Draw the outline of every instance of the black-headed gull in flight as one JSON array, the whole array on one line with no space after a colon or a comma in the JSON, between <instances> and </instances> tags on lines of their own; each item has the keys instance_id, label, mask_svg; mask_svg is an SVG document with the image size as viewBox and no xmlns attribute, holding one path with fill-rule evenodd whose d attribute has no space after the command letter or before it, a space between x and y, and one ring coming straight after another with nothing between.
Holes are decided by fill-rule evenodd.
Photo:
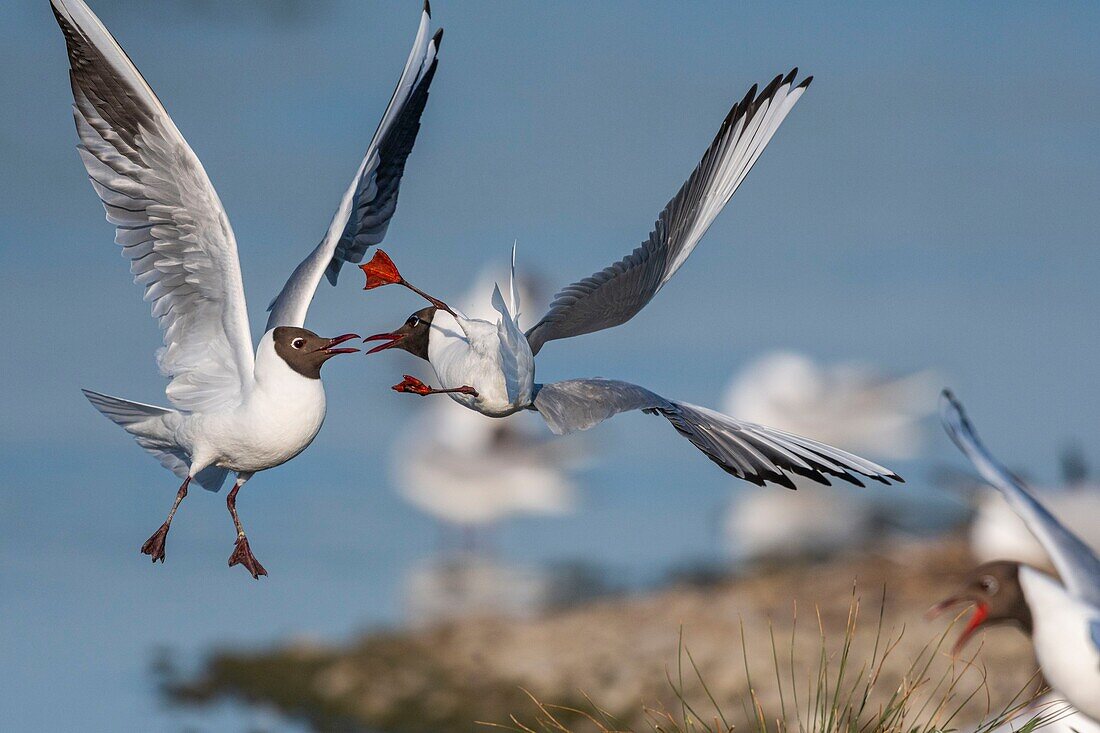
<instances>
[{"instance_id":1,"label":"black-headed gull in flight","mask_svg":"<svg viewBox=\"0 0 1100 733\"><path fill-rule=\"evenodd\" d=\"M429 12L425 5L414 46L384 117L322 243L296 270L272 305L270 318L254 354L234 235L220 201L201 164L140 72L83 0L51 0L67 45L80 154L138 284L142 285L165 337L157 358L160 369L171 380L165 391L175 409L142 404L85 390L88 400L183 480L166 521L142 547L142 552L163 563L165 540L173 518L192 481L217 492L231 470L237 478L226 500L238 535L229 565L241 564L256 578L267 573L252 553L234 503L240 487L257 472L287 462L306 448L318 433L327 409L319 370L331 356L358 350L339 346L357 335L323 338L304 328L306 311L324 271L334 281L342 261L358 261L367 246L380 240L394 211L401 174L416 135L436 63L439 34L429 38Z\"/></svg>"},{"instance_id":2,"label":"black-headed gull in flight","mask_svg":"<svg viewBox=\"0 0 1100 733\"><path fill-rule=\"evenodd\" d=\"M508 517L527 515L563 515L575 509L577 489L569 473L583 460L578 451L546 434L535 415L524 412L500 420L488 420L445 399L425 406L394 441L391 464L398 489L406 500L450 527L458 527L464 536L463 549L477 549L477 532ZM488 319L497 316L484 296L499 279L499 268L489 268L477 278L462 310L468 316ZM532 278L519 277L518 289L522 300L534 299L538 283ZM410 460L409 445L418 445L416 460Z\"/></svg>"},{"instance_id":3,"label":"black-headed gull in flight","mask_svg":"<svg viewBox=\"0 0 1100 733\"><path fill-rule=\"evenodd\" d=\"M1040 667L1053 690L1083 714L1100 723L1100 558L1079 538L1072 533L1037 500L1020 479L1004 468L979 440L962 407L950 392L945 390L942 401L942 419L946 431L986 481L999 490L1046 550L1062 581L1028 565L1007 561L996 561L979 566L955 594L933 607L932 614L966 603L976 607L955 648L957 652L978 628L993 624L1013 624L1030 634Z\"/></svg>"},{"instance_id":4,"label":"black-headed gull in flight","mask_svg":"<svg viewBox=\"0 0 1100 733\"><path fill-rule=\"evenodd\" d=\"M496 287L491 302L500 315L498 322L468 318L408 283L380 249L370 263L361 266L367 276L367 288L400 283L427 298L433 305L414 313L399 330L365 338L385 342L368 353L396 347L430 361L442 388L432 388L409 376L395 390L420 394L447 393L463 405L494 418L529 409L537 410L557 435L588 428L620 412L638 409L663 416L701 451L730 474L760 485L768 481L795 488L788 474L804 475L827 485L829 475L862 485L857 475L885 483L900 479L895 473L872 462L812 440L740 420L697 406L667 399L637 385L605 379L580 379L544 384L534 382L534 357L547 341L591 333L622 324L637 314L678 270L736 190L812 78L795 83L797 69L777 77L758 93L755 86L731 109L694 172L662 212L649 239L626 258L560 291L542 319L524 333L516 322L519 306L513 279L510 307Z\"/></svg>"}]
</instances>

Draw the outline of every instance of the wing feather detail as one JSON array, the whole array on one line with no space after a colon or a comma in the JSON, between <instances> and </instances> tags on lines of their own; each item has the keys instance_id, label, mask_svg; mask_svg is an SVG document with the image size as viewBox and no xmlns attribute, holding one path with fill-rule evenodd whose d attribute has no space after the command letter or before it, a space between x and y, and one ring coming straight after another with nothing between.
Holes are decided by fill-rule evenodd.
<instances>
[{"instance_id":1,"label":"wing feather detail","mask_svg":"<svg viewBox=\"0 0 1100 733\"><path fill-rule=\"evenodd\" d=\"M53 11L66 40L80 155L109 222L116 226L116 240L131 263L131 271L163 332L164 346L157 354L158 367L170 381L165 393L179 409L197 411L238 403L253 380L254 356L235 238L217 193L201 164L139 71L83 0L52 0Z\"/></svg>"},{"instance_id":2,"label":"wing feather detail","mask_svg":"<svg viewBox=\"0 0 1100 733\"><path fill-rule=\"evenodd\" d=\"M769 482L795 489L789 474L803 476L828 486L830 476L862 487L864 478L886 484L902 480L897 474L875 463L817 441L741 420L695 405L666 399L644 388L623 381L600 379L577 379L537 386L534 407L544 418L553 432L559 434L587 429L621 412L636 410L665 417L679 433L727 473L759 485Z\"/></svg>"},{"instance_id":3,"label":"wing feather detail","mask_svg":"<svg viewBox=\"0 0 1100 733\"><path fill-rule=\"evenodd\" d=\"M795 86L796 68L788 74L778 76L758 94L756 85L728 113L715 137L692 174L661 213L647 241L617 263L562 289L555 297L547 313L526 334L533 352L537 354L547 341L590 333L619 325L631 319L653 298L683 264L742 182L786 116L811 82L810 76Z\"/></svg>"}]
</instances>

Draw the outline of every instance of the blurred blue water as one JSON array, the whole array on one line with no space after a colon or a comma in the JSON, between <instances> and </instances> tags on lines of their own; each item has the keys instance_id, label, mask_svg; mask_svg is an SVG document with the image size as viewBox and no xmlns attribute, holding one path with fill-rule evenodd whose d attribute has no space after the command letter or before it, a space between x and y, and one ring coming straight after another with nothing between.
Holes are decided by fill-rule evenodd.
<instances>
[{"instance_id":1,"label":"blurred blue water","mask_svg":"<svg viewBox=\"0 0 1100 733\"><path fill-rule=\"evenodd\" d=\"M1100 417L1096 372L1097 191L1100 187L1098 5L1012 3L839 5L440 2L434 15L447 30L440 69L386 245L410 276L448 298L518 237L521 261L566 284L633 249L693 165L730 104L750 85L798 64L817 79L692 261L637 321L605 334L552 345L540 357L540 378L604 374L638 381L670 396L713 405L732 371L764 348L796 348L825 359L863 358L900 372L932 366L948 374L993 447L1037 476L1049 475L1063 440L1078 435L1093 458ZM192 655L213 643L243 644L302 634L337 639L367 625L399 622L401 573L435 545L435 527L395 497L386 467L391 430L417 406L387 391L409 360L342 358L325 370L332 406L325 430L301 459L253 480L241 494L240 510L270 578L258 583L224 567L234 539L221 497L193 493L174 524L166 566L150 568L136 550L169 508L174 480L83 402L79 385L162 403L162 385L150 357L160 338L122 262L75 153L63 44L44 0L0 5L0 154L6 174L0 186L0 304L6 341L0 361L0 663L9 672L0 690L0 716L8 729L224 729L248 725L230 712L196 717L163 710L147 670L153 648L166 645ZM209 171L235 225L254 325L291 268L321 235L392 90L417 20L418 2L93 3L159 94ZM603 427L607 459L584 477L589 492L577 518L511 523L496 541L502 553L526 562L581 557L635 574L716 552L712 517L730 496L730 481L655 420L635 414ZM351 271L339 288L321 290L308 324L321 333L384 329L418 305L410 294L361 292ZM954 460L953 450L937 436L927 461ZM919 478L923 463L898 468Z\"/></svg>"}]
</instances>

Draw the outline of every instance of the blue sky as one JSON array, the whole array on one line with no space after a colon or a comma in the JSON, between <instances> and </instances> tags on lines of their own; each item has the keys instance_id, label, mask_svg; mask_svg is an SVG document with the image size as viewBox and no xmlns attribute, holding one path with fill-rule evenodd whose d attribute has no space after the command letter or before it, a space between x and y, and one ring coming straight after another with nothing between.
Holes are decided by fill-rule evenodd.
<instances>
[{"instance_id":1,"label":"blue sky","mask_svg":"<svg viewBox=\"0 0 1100 733\"><path fill-rule=\"evenodd\" d=\"M446 28L441 65L385 246L409 277L444 298L462 294L481 267L519 242L519 262L564 286L635 248L696 161L728 108L751 85L797 65L816 79L688 265L641 316L617 330L549 346L540 357L540 379L600 374L634 380L672 397L713 405L732 372L763 351L790 347L825 360L862 359L898 372L933 367L949 377L996 450L1036 476L1051 477L1058 448L1074 437L1100 462L1097 314L1100 67L1100 6L1026 3L728 4L439 2L434 19ZM0 6L0 154L6 174L0 186L0 306L8 344L0 355L0 623L0 664L19 671L0 690L0 710L18 728L172 728L179 720L161 709L145 678L151 648L162 644L192 654L215 642L248 643L297 633L333 637L398 618L401 573L434 547L435 526L396 497L385 465L392 435L417 406L387 391L410 361L346 357L325 368L331 411L323 433L301 458L251 481L239 503L255 549L273 575L259 584L223 567L234 537L220 497L189 498L173 528L167 565L151 568L135 550L162 519L175 481L83 401L81 385L149 402L165 401L151 355L160 337L120 256L75 152L63 42L44 0ZM391 93L417 23L418 2L316 3L111 2L92 3L148 79L207 168L235 227L256 336L267 301L325 228ZM712 551L708 517L729 498L731 481L655 421L635 414L602 428L605 460L586 474L583 511L571 520L514 522L498 538L503 552L526 561L586 557L633 574ZM340 287L320 290L308 324L321 333L383 331L420 304L409 293L361 293L358 273L348 272ZM956 460L952 447L936 433L925 463ZM919 485L925 462L902 467Z\"/></svg>"}]
</instances>

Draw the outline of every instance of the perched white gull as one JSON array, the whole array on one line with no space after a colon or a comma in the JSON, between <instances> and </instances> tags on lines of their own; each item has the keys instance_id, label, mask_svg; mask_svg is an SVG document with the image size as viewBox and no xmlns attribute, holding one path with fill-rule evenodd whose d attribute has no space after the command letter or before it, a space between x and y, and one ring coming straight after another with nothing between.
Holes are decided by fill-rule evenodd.
<instances>
[{"instance_id":1,"label":"perched white gull","mask_svg":"<svg viewBox=\"0 0 1100 733\"><path fill-rule=\"evenodd\" d=\"M948 391L943 398L943 421L946 431L986 481L1000 491L1046 549L1061 580L1030 566L1010 561L997 561L979 566L964 583L960 591L933 607L933 614L964 603L976 608L956 646L957 651L979 627L996 623L1015 624L1030 635L1041 668L1053 691L1095 722L1100 722L1100 558L1047 510L1018 478L1004 468L977 437L961 406Z\"/></svg>"},{"instance_id":2,"label":"perched white gull","mask_svg":"<svg viewBox=\"0 0 1100 733\"><path fill-rule=\"evenodd\" d=\"M873 365L851 362L822 366L806 355L790 351L774 351L753 361L730 381L722 404L725 413L832 444L837 444L876 459L912 459L920 453L924 437L921 420L933 412L938 381L929 370L892 378ZM845 486L818 489L811 498L783 492L738 492L731 502L722 528L726 547L734 561L749 562L825 555L867 546L881 535L896 504ZM798 476L793 482L800 487L810 482Z\"/></svg>"},{"instance_id":3,"label":"perched white gull","mask_svg":"<svg viewBox=\"0 0 1100 733\"><path fill-rule=\"evenodd\" d=\"M921 420L933 413L938 379L929 370L892 378L869 365L854 362L823 365L798 352L781 351L768 354L754 361L737 375L727 388L723 406L726 411L750 420L829 443L841 444L855 451L886 459L902 460L914 458L921 450L923 439Z\"/></svg>"},{"instance_id":4,"label":"perched white gull","mask_svg":"<svg viewBox=\"0 0 1100 733\"><path fill-rule=\"evenodd\" d=\"M521 413L491 422L448 401L433 402L417 415L395 443L391 462L401 493L409 502L443 522L470 530L514 515L562 515L574 509L576 489L568 474L577 459L560 442L548 440L531 415ZM471 317L492 318L492 311L482 295L495 282L488 270L478 278L464 312ZM520 278L519 287L521 299L528 302L536 297L536 283L529 278ZM409 461L406 447L412 441L419 447L417 460Z\"/></svg>"},{"instance_id":5,"label":"perched white gull","mask_svg":"<svg viewBox=\"0 0 1100 733\"><path fill-rule=\"evenodd\" d=\"M634 384L606 379L580 379L544 384L534 383L534 357L548 341L587 334L625 323L644 307L683 264L746 175L811 79L795 84L796 70L778 76L758 94L755 86L730 111L694 172L661 214L648 240L621 261L560 291L543 318L524 333L515 321L520 309L513 281L509 305L496 288L491 301L500 316L496 321L469 318L408 283L381 250L364 268L368 289L391 283L404 285L428 299L432 306L414 313L398 330L366 338L385 342L370 353L396 346L430 362L442 388L434 389L409 375L394 389L424 395L445 392L461 404L490 417L502 417L527 409L537 410L557 435L588 428L623 411L638 410L666 417L680 433L728 473L760 485L769 480L793 488L789 474L806 475L827 484L829 475L860 484L859 475L886 483L899 477L889 470L851 454L808 439L665 398Z\"/></svg>"},{"instance_id":6,"label":"perched white gull","mask_svg":"<svg viewBox=\"0 0 1100 733\"><path fill-rule=\"evenodd\" d=\"M440 402L431 406L413 420L398 442L392 464L402 494L410 503L444 522L466 528L492 524L510 516L523 515L561 515L570 513L576 504L576 487L567 473L571 459L558 443L549 440L531 428L526 415L517 415L495 422L487 421L448 402ZM423 453L411 462L400 450L414 440Z\"/></svg>"},{"instance_id":7,"label":"perched white gull","mask_svg":"<svg viewBox=\"0 0 1100 733\"><path fill-rule=\"evenodd\" d=\"M331 356L358 350L338 347L356 334L324 339L303 328L309 304L326 267L333 281L342 261L359 261L366 246L380 240L394 211L402 169L413 144L436 63L439 35L429 39L429 14L426 6L414 45L397 88L370 147L320 246L294 273L275 302L264 333L254 354L234 235L220 201L201 164L144 78L83 0L51 0L67 45L80 155L136 278L163 332L164 346L158 353L159 368L171 380L165 392L175 409L138 403L85 390L89 401L183 481L166 521L142 547L142 552L163 563L167 532L192 479L207 490L218 491L231 470L237 477L226 501L238 536L228 565L241 564L256 578L267 573L252 553L235 505L238 489L257 472L279 465L303 451L319 432L327 408L319 370Z\"/></svg>"}]
</instances>

